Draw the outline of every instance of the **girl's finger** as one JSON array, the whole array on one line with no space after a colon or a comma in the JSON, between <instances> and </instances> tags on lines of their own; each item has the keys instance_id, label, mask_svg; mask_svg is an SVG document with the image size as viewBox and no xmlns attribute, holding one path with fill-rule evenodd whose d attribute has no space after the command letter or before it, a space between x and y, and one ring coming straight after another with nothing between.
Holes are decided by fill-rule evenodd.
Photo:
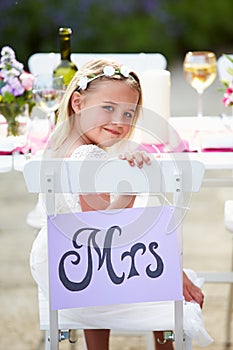
<instances>
[{"instance_id":1,"label":"girl's finger","mask_svg":"<svg viewBox=\"0 0 233 350\"><path fill-rule=\"evenodd\" d=\"M141 168L142 167L144 163L148 165L152 163L151 162L150 158L146 152L136 152L135 155L136 162L138 166L139 167Z\"/></svg>"},{"instance_id":2,"label":"girl's finger","mask_svg":"<svg viewBox=\"0 0 233 350\"><path fill-rule=\"evenodd\" d=\"M142 167L144 163L148 165L151 164L151 160L149 156L146 152L142 151L136 151L138 152L131 153L127 152L119 155L119 158L123 160L127 160L130 165L133 166L134 166L136 162L136 164L139 168L143 168Z\"/></svg>"},{"instance_id":3,"label":"girl's finger","mask_svg":"<svg viewBox=\"0 0 233 350\"><path fill-rule=\"evenodd\" d=\"M134 156L136 163L139 168L142 168L144 160L142 154L139 152L138 152L134 154Z\"/></svg>"},{"instance_id":4,"label":"girl's finger","mask_svg":"<svg viewBox=\"0 0 233 350\"><path fill-rule=\"evenodd\" d=\"M152 164L151 163L151 160L149 156L146 152L142 152L143 161L148 165Z\"/></svg>"},{"instance_id":5,"label":"girl's finger","mask_svg":"<svg viewBox=\"0 0 233 350\"><path fill-rule=\"evenodd\" d=\"M130 165L130 166L134 166L135 164L134 155L128 152L127 151L124 155L126 160L127 160Z\"/></svg>"}]
</instances>

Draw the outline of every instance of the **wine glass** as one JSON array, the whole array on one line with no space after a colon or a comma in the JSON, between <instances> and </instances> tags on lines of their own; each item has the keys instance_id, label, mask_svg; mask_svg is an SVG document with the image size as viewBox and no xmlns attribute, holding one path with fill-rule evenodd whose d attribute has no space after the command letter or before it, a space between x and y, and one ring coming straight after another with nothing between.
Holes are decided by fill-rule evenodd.
<instances>
[{"instance_id":1,"label":"wine glass","mask_svg":"<svg viewBox=\"0 0 233 350\"><path fill-rule=\"evenodd\" d=\"M64 80L62 76L56 77L52 77L54 76L46 74L44 75L40 75L36 76L34 81L33 92L36 104L41 110L45 112L51 124L51 127L53 127L55 122L55 112L58 108L62 97L65 91L65 87Z\"/></svg>"},{"instance_id":2,"label":"wine glass","mask_svg":"<svg viewBox=\"0 0 233 350\"><path fill-rule=\"evenodd\" d=\"M184 75L189 84L197 91L198 95L198 114L197 112L198 117L203 117L203 94L204 90L212 84L216 77L216 71L217 73L216 64L216 57L213 52L205 51L189 51L185 56L183 65Z\"/></svg>"}]
</instances>

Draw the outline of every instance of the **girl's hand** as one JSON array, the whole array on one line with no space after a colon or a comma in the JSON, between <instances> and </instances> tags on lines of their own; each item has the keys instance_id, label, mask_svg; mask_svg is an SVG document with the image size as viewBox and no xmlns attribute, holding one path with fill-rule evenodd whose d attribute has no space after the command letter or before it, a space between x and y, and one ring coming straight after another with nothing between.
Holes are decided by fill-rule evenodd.
<instances>
[{"instance_id":1,"label":"girl's hand","mask_svg":"<svg viewBox=\"0 0 233 350\"><path fill-rule=\"evenodd\" d=\"M138 151L131 153L127 152L123 154L119 155L119 158L123 160L127 160L130 166L132 166L132 167L136 165L140 168L142 168L144 163L147 165L149 165L151 164L151 160L148 154L144 151Z\"/></svg>"},{"instance_id":2,"label":"girl's hand","mask_svg":"<svg viewBox=\"0 0 233 350\"><path fill-rule=\"evenodd\" d=\"M204 294L203 294L201 289L195 285L193 283L183 271L183 294L186 301L193 301L197 302L200 306L202 308L204 300Z\"/></svg>"}]
</instances>

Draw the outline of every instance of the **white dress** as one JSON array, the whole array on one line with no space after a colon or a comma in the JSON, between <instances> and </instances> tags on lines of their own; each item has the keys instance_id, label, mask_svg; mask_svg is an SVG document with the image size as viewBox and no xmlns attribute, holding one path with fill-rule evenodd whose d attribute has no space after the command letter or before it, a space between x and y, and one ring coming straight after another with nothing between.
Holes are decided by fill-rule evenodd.
<instances>
[{"instance_id":1,"label":"white dress","mask_svg":"<svg viewBox=\"0 0 233 350\"><path fill-rule=\"evenodd\" d=\"M77 322L78 325L83 324L83 328L112 328L117 330L140 331L165 330L174 329L173 316L174 312L173 301L166 302L138 303L117 305L99 306L74 309L59 310L59 320L64 319L66 323L73 322ZM48 294L47 253L47 230L44 226L38 234L33 244L30 258L30 262L32 274L35 280L43 294L45 299ZM211 343L212 339L206 331L203 322L201 307L196 303L184 301L184 329L186 334L195 340L201 346L205 346ZM78 194L56 194L56 213L64 213L72 211L81 211ZM108 153L94 145L84 145L78 147L74 152L71 157L81 160L88 159L99 159L103 160L109 158ZM192 270L187 270L186 272L190 279L196 284L200 286L200 281Z\"/></svg>"}]
</instances>

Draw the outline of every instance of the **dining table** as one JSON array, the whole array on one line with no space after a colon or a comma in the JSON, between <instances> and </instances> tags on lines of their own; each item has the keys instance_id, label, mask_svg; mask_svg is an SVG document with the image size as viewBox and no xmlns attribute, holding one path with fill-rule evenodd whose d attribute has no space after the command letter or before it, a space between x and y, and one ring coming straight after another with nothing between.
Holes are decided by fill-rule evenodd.
<instances>
[{"instance_id":1,"label":"dining table","mask_svg":"<svg viewBox=\"0 0 233 350\"><path fill-rule=\"evenodd\" d=\"M171 157L172 153L176 157L182 158L185 154L185 159L198 160L204 163L206 171L202 186L233 186L233 178L232 174L233 168L233 117L222 117L218 116L210 117L197 117L189 116L185 117L170 117L168 123L170 132L177 132L178 138L177 144L169 145L161 151L161 157ZM6 143L5 139L0 134L0 172L7 172L13 170L22 171L24 165L28 158L37 157L43 152L43 147L46 142L42 142L38 140L39 147L31 152L30 147L24 145L21 147L18 145L14 146L11 142ZM209 177L209 171L215 171L214 177ZM151 152L149 145L143 145ZM1 147L4 143L4 148Z\"/></svg>"},{"instance_id":2,"label":"dining table","mask_svg":"<svg viewBox=\"0 0 233 350\"><path fill-rule=\"evenodd\" d=\"M177 131L179 136L182 141L182 149L179 151L188 152L189 159L195 159L204 163L205 167L205 176L202 183L202 187L232 187L233 183L233 117L219 116L211 116L209 117L174 117L170 118L170 125Z\"/></svg>"}]
</instances>

